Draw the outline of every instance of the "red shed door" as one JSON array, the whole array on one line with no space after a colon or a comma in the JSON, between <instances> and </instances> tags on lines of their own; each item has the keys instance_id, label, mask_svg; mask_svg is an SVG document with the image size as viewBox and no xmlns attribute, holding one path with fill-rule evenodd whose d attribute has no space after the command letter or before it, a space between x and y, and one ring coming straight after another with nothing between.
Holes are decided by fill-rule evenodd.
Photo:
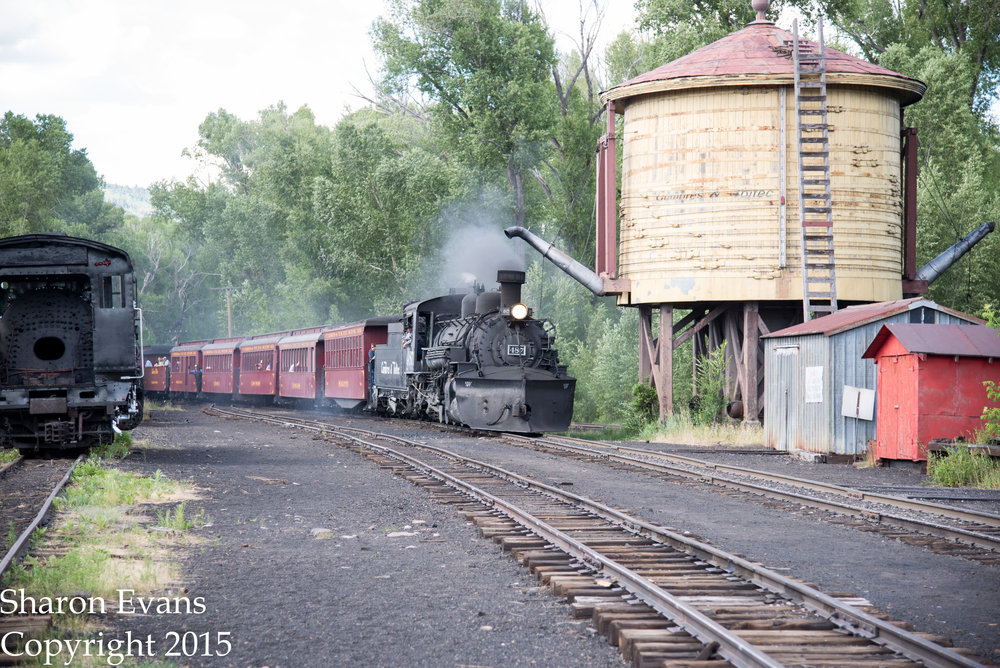
<instances>
[{"instance_id":1,"label":"red shed door","mask_svg":"<svg viewBox=\"0 0 1000 668\"><path fill-rule=\"evenodd\" d=\"M877 457L887 459L914 459L918 457L917 431L918 409L915 390L916 380L916 370L913 355L880 357L878 374L879 410L877 428Z\"/></svg>"}]
</instances>

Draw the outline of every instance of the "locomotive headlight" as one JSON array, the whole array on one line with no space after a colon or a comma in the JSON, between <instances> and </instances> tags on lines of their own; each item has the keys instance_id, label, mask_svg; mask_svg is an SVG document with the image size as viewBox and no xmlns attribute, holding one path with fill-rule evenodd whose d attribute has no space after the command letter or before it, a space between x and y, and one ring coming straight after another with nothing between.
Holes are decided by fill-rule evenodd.
<instances>
[{"instance_id":1,"label":"locomotive headlight","mask_svg":"<svg viewBox=\"0 0 1000 668\"><path fill-rule=\"evenodd\" d=\"M513 319L518 320L522 320L529 316L529 310L527 306L523 303L518 303L511 306L510 311L510 315Z\"/></svg>"}]
</instances>

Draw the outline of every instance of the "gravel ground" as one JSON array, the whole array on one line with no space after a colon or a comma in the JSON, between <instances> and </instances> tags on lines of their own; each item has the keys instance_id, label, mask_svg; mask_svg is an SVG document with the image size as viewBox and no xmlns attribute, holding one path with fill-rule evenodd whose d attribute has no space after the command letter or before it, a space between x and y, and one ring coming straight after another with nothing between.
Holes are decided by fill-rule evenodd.
<instances>
[{"instance_id":1,"label":"gravel ground","mask_svg":"<svg viewBox=\"0 0 1000 668\"><path fill-rule=\"evenodd\" d=\"M203 598L206 610L198 615L108 616L115 627L106 637L152 638L161 651L168 632L194 632L204 648L205 632L213 643L219 633L230 633L234 650L226 657L193 657L182 662L194 666L623 666L620 655L584 623L571 617L569 610L489 540L479 539L472 525L416 487L379 469L358 455L289 430L209 417L192 409L185 411L156 411L133 435L142 448L121 465L148 474L161 470L167 477L192 480L201 490L201 499L187 503L188 517L204 509L212 523L195 531L206 541L182 556L187 599Z\"/></svg>"},{"instance_id":2,"label":"gravel ground","mask_svg":"<svg viewBox=\"0 0 1000 668\"><path fill-rule=\"evenodd\" d=\"M840 592L864 597L895 619L911 622L918 631L949 637L958 645L977 651L984 661L1000 663L1000 569L956 557L942 556L896 540L822 521L822 512L776 513L741 496L720 494L588 463L507 445L494 438L483 437L462 448L453 439L441 440L441 446L481 459L629 511L645 519L690 534L786 574L811 583L830 594ZM849 486L884 485L916 486L926 479L918 468L905 466L863 470L842 464L813 464L781 455L696 454L687 446L652 445L686 450L688 455L748 464L752 467ZM403 423L394 430L432 443L440 438L431 428ZM380 422L379 429L393 423Z\"/></svg>"},{"instance_id":3,"label":"gravel ground","mask_svg":"<svg viewBox=\"0 0 1000 668\"><path fill-rule=\"evenodd\" d=\"M291 431L188 412L157 412L134 433L151 444L124 464L149 473L159 469L170 477L189 478L204 490L201 501L189 503L189 513L204 507L213 524L198 531L208 542L184 556L187 597L203 596L208 610L202 615L116 619L118 634L159 637L169 630L233 633L234 653L226 658L196 658L188 665L584 666L622 665L617 652L575 620L561 602L536 586L534 579L454 513L414 487L353 454ZM956 644L976 650L987 661L1000 662L1000 569L932 553L888 538L821 521L821 515L776 513L738 496L721 495L636 474L511 446L490 437L471 438L463 445L420 423L355 420L353 424L392 431L445 446L632 511L640 517L691 534L832 592L864 596L893 617L913 623L919 631L952 637ZM838 464L812 464L783 456L694 453L689 446L656 445L702 458L712 456L801 477L811 477L845 485L920 485L923 475L914 468L860 469ZM330 540L314 538L313 529L330 529ZM397 530L417 535L391 537Z\"/></svg>"}]
</instances>

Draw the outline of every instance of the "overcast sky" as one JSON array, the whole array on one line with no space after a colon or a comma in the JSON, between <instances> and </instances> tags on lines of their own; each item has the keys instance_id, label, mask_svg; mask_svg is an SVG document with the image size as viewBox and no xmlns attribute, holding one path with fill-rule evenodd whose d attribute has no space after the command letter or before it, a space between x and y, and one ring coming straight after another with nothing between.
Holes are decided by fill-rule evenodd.
<instances>
[{"instance_id":1,"label":"overcast sky","mask_svg":"<svg viewBox=\"0 0 1000 668\"><path fill-rule=\"evenodd\" d=\"M259 111L283 101L291 112L307 104L320 124L333 126L346 110L364 106L353 89L369 90L366 68L375 76L379 65L368 40L371 23L385 10L381 0L7 0L0 0L0 114L9 111L34 119L37 113L61 116L74 136L74 149L83 149L108 183L146 186L159 179L182 179L195 171L195 163L181 156L182 149L195 145L198 126L207 114L222 108L244 119L255 119ZM580 0L540 0L548 22L557 29L560 46L570 47L565 33L576 33ZM598 0L608 6L600 37L606 42L633 24L633 0Z\"/></svg>"}]
</instances>

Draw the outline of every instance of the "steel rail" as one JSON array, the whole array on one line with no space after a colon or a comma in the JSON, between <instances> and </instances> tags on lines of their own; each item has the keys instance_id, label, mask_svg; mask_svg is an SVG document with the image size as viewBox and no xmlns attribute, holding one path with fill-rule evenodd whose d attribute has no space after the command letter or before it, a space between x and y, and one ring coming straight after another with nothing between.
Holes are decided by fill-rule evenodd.
<instances>
[{"instance_id":1,"label":"steel rail","mask_svg":"<svg viewBox=\"0 0 1000 668\"><path fill-rule=\"evenodd\" d=\"M242 417L336 434L399 460L468 493L474 488L491 505L582 562L615 578L621 586L680 625L704 642L719 642L719 653L738 665L757 666L783 665L765 654L743 649L747 643L695 609L680 601L640 575L602 555L571 537L509 503L416 459L363 439L360 435L392 441L423 449L456 462L478 468L525 488L541 492L584 508L630 532L667 544L805 607L855 636L863 637L934 668L963 667L974 668L982 664L889 623L813 588L754 563L668 529L633 517L601 503L442 448L368 430L297 419L277 418L244 411ZM221 414L228 412L215 408Z\"/></svg>"},{"instance_id":2,"label":"steel rail","mask_svg":"<svg viewBox=\"0 0 1000 668\"><path fill-rule=\"evenodd\" d=\"M7 472L20 462L23 460L23 456L19 456L12 460L0 466L0 477L4 476Z\"/></svg>"},{"instance_id":3,"label":"steel rail","mask_svg":"<svg viewBox=\"0 0 1000 668\"><path fill-rule=\"evenodd\" d=\"M14 543L0 562L0 577L4 574L25 547L35 529L44 522L55 498L63 488L84 455L80 454L66 473L56 485L45 501L33 520Z\"/></svg>"},{"instance_id":4,"label":"steel rail","mask_svg":"<svg viewBox=\"0 0 1000 668\"><path fill-rule=\"evenodd\" d=\"M828 493L851 497L944 516L1000 527L1000 515L969 510L941 504L902 498L897 496L864 491L812 480L708 461L641 448L597 442L603 447L627 453L663 459L724 472L753 476L781 483L786 483L809 488ZM595 443L562 437L545 437L545 441L560 440L583 443Z\"/></svg>"},{"instance_id":5,"label":"steel rail","mask_svg":"<svg viewBox=\"0 0 1000 668\"><path fill-rule=\"evenodd\" d=\"M504 438L533 444L541 443L548 447L597 458L628 464L657 472L680 476L764 496L793 502L810 507L887 524L995 551L1000 551L1000 537L960 527L951 527L933 522L862 508L839 502L767 487L726 477L718 477L616 452L612 453L586 446L565 443L547 438L534 439L508 434ZM883 504L1000 528L1000 516L953 508L939 504L912 502L896 497L866 493L825 483L697 460L642 449L628 448L605 444L605 449L629 452L640 452L645 457L681 461L697 468L707 468L725 473L765 478L771 481L792 486L802 486L814 490Z\"/></svg>"}]
</instances>

